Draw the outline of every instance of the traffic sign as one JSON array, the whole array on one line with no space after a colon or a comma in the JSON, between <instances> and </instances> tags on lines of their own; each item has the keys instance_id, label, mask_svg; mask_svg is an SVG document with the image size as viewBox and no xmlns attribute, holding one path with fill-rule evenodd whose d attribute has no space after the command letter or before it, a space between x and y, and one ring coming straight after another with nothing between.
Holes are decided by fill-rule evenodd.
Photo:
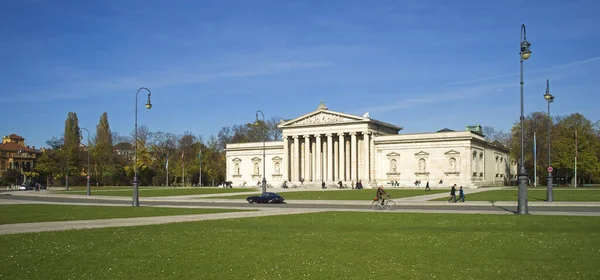
<instances>
[{"instance_id":1,"label":"traffic sign","mask_svg":"<svg viewBox=\"0 0 600 280\"><path fill-rule=\"evenodd\" d=\"M92 178L88 175L87 178L88 179Z\"/></svg>"},{"instance_id":2,"label":"traffic sign","mask_svg":"<svg viewBox=\"0 0 600 280\"><path fill-rule=\"evenodd\" d=\"M547 171L551 173L552 171L553 173L553 167L551 166L550 165L547 169Z\"/></svg>"}]
</instances>

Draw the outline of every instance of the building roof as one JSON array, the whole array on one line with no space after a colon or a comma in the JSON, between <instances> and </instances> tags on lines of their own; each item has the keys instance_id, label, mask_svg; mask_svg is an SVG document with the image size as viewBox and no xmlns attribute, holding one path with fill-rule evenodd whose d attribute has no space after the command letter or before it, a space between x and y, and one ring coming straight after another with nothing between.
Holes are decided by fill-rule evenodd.
<instances>
[{"instance_id":1,"label":"building roof","mask_svg":"<svg viewBox=\"0 0 600 280\"><path fill-rule=\"evenodd\" d=\"M24 138L20 136L13 133L14 134L9 135L8 138L12 140L25 140Z\"/></svg>"},{"instance_id":2,"label":"building roof","mask_svg":"<svg viewBox=\"0 0 600 280\"><path fill-rule=\"evenodd\" d=\"M0 144L0 151L11 152L16 152L21 150L32 153L39 153L40 151L29 147L18 145L20 144L14 143L3 143L5 144Z\"/></svg>"}]
</instances>

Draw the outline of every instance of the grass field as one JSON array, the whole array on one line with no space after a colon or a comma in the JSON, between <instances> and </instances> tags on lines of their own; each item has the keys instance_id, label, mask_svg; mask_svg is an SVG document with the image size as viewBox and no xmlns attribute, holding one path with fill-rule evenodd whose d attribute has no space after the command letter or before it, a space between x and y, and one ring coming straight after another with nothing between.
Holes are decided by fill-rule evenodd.
<instances>
[{"instance_id":1,"label":"grass field","mask_svg":"<svg viewBox=\"0 0 600 280\"><path fill-rule=\"evenodd\" d=\"M596 202L600 201L600 190L596 189L554 189L553 192L554 201L560 202L560 201L583 202ZM479 193L469 194L467 189L465 193L467 201L518 201L518 189L512 189L510 190L492 190ZM527 192L528 201L546 201L546 189L533 189L529 188ZM449 196L447 197L434 200L441 201L448 200ZM457 198L458 196L458 190L457 192Z\"/></svg>"},{"instance_id":2,"label":"grass field","mask_svg":"<svg viewBox=\"0 0 600 280\"><path fill-rule=\"evenodd\" d=\"M180 208L137 207L111 206L90 206L68 205L36 204L17 204L13 205L0 205L0 224L21 223L57 221L81 220L102 219L118 218L143 217L180 215L216 213L241 211L242 210L222 209Z\"/></svg>"},{"instance_id":3,"label":"grass field","mask_svg":"<svg viewBox=\"0 0 600 280\"><path fill-rule=\"evenodd\" d=\"M328 212L324 213L208 221L149 226L38 233L0 236L0 278L9 279L435 279L600 279L600 217L484 215L420 214Z\"/></svg>"},{"instance_id":4,"label":"grass field","mask_svg":"<svg viewBox=\"0 0 600 280\"><path fill-rule=\"evenodd\" d=\"M256 188L226 188L206 187L184 188L163 188L139 188L139 197L150 197L171 196L194 195L224 193L249 192L258 191ZM132 196L132 187L121 189L123 188L105 189L97 188L91 190L92 195L121 196ZM87 190L79 188L74 190L69 190L53 191L53 193L66 194L76 194L85 195Z\"/></svg>"},{"instance_id":5,"label":"grass field","mask_svg":"<svg viewBox=\"0 0 600 280\"><path fill-rule=\"evenodd\" d=\"M329 190L307 191L288 191L279 193L287 200L365 200L373 200L376 194L376 189L371 189L353 190ZM446 192L446 190L439 190L425 191L422 189L386 189L386 192L393 198L399 198L416 196L433 194ZM248 195L239 195L235 196L219 197L225 199L244 199L248 197Z\"/></svg>"}]
</instances>

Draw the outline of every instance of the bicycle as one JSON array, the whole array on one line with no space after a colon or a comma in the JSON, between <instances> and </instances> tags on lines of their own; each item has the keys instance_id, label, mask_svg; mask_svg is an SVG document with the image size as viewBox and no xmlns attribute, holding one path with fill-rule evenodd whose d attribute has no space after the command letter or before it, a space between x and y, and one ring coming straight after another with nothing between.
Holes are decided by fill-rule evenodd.
<instances>
[{"instance_id":1,"label":"bicycle","mask_svg":"<svg viewBox=\"0 0 600 280\"><path fill-rule=\"evenodd\" d=\"M396 203L392 200L391 200L389 196L385 196L385 201L383 205L381 203L379 200L373 200L372 205L372 209L375 210L386 210L391 211L395 210L396 206Z\"/></svg>"}]
</instances>

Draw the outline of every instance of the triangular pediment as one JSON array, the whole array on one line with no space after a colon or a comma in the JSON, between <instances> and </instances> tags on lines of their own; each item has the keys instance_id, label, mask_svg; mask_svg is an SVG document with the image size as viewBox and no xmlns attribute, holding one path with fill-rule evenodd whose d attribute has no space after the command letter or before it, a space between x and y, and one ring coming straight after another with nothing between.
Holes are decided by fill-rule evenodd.
<instances>
[{"instance_id":1,"label":"triangular pediment","mask_svg":"<svg viewBox=\"0 0 600 280\"><path fill-rule=\"evenodd\" d=\"M280 128L286 127L299 126L308 126L328 124L360 122L369 121L370 119L366 117L362 117L354 115L337 112L323 109L321 109L310 113L280 124L279 125Z\"/></svg>"},{"instance_id":2,"label":"triangular pediment","mask_svg":"<svg viewBox=\"0 0 600 280\"><path fill-rule=\"evenodd\" d=\"M450 151L443 153L446 155L458 155L461 153L459 152L454 150L450 150Z\"/></svg>"},{"instance_id":3,"label":"triangular pediment","mask_svg":"<svg viewBox=\"0 0 600 280\"><path fill-rule=\"evenodd\" d=\"M276 156L272 158L273 161L277 161L280 160L278 161L282 160L282 158L278 156Z\"/></svg>"},{"instance_id":4,"label":"triangular pediment","mask_svg":"<svg viewBox=\"0 0 600 280\"><path fill-rule=\"evenodd\" d=\"M429 153L422 151L420 151L414 154L416 156L422 156L429 155Z\"/></svg>"},{"instance_id":5,"label":"triangular pediment","mask_svg":"<svg viewBox=\"0 0 600 280\"><path fill-rule=\"evenodd\" d=\"M232 160L234 162L239 162L243 161L239 158L237 157Z\"/></svg>"},{"instance_id":6,"label":"triangular pediment","mask_svg":"<svg viewBox=\"0 0 600 280\"><path fill-rule=\"evenodd\" d=\"M401 154L394 152L392 152L388 154L387 153L386 157L399 157L400 155Z\"/></svg>"},{"instance_id":7,"label":"triangular pediment","mask_svg":"<svg viewBox=\"0 0 600 280\"><path fill-rule=\"evenodd\" d=\"M251 159L251 161L256 162L258 161L259 163L261 160L261 158L257 157L255 157Z\"/></svg>"}]
</instances>

